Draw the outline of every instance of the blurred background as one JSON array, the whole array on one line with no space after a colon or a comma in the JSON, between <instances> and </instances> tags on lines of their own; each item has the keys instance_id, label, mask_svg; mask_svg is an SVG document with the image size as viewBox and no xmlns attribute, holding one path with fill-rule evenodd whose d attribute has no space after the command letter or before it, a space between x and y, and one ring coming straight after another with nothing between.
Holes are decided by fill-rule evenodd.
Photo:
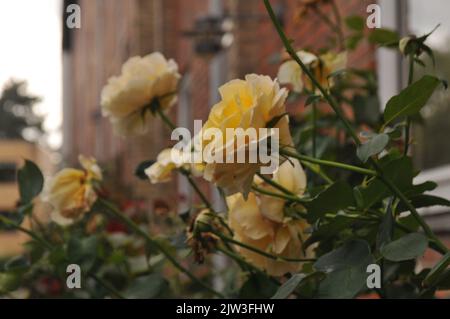
<instances>
[{"instance_id":1,"label":"blurred background","mask_svg":"<svg viewBox=\"0 0 450 319\"><path fill-rule=\"evenodd\" d=\"M0 97L0 214L10 211L15 206L18 196L14 173L25 157L40 164L49 176L59 167L76 166L78 154L95 156L107 172L108 188L123 208L135 213L143 212L153 219L183 212L195 199L183 179L155 187L133 175L136 167L143 160L155 158L161 149L170 145L170 132L157 120L152 123L150 132L144 136L125 140L114 135L108 120L102 117L100 107L100 92L110 76L120 73L121 66L129 57L159 51L176 60L183 77L177 107L170 113L177 125L193 129L193 119L206 119L209 109L218 99L218 87L230 79L243 77L250 72L275 76L284 55L280 41L260 0L80 0L76 1L48 0L1 0L0 5L0 86L2 90ZM450 1L443 0L380 0L382 27L393 29L403 36L413 33L419 35L429 32L440 22L440 27L428 40L435 53L437 75L450 79ZM423 111L420 122L414 125L414 143L412 151L416 167L424 170L417 181L434 180L439 184L436 194L448 198L450 194L450 145L447 139L450 134L450 94L446 91L435 95ZM349 66L371 70L379 79L377 108L384 106L389 98L406 85L406 71L400 55L392 50L380 49L368 42L361 42L349 55ZM318 50L330 44L330 29L314 14L305 15L300 0L273 0L274 9L296 46L303 49ZM450 213L438 207L423 212L439 235L450 238ZM376 1L358 0L336 0L338 7L343 17L354 15L368 16L367 6ZM13 233L2 233L0 237L0 255L14 254L25 239ZM70 14L65 10L72 3L81 7L81 28L69 29L65 23ZM289 103L289 110L294 118L304 110L304 102L297 100ZM213 197L217 195L204 184L202 188ZM324 5L323 13L329 16L331 8Z\"/></svg>"}]
</instances>

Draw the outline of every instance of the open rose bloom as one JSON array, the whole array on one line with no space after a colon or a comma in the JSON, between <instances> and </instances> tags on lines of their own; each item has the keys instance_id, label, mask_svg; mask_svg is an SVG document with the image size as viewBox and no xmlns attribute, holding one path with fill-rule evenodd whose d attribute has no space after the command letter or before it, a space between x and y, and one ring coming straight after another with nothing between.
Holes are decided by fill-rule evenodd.
<instances>
[{"instance_id":1,"label":"open rose bloom","mask_svg":"<svg viewBox=\"0 0 450 319\"><path fill-rule=\"evenodd\" d=\"M346 68L347 62L347 54L345 51L340 53L328 52L318 56L306 51L300 51L296 53L298 57L302 62L312 73L323 88L328 88L334 86L333 73L337 72ZM290 85L293 91L300 94L304 89L314 92L317 90L306 76L298 63L293 60L286 61L280 66L277 77L280 83Z\"/></svg>"},{"instance_id":2,"label":"open rose bloom","mask_svg":"<svg viewBox=\"0 0 450 319\"><path fill-rule=\"evenodd\" d=\"M246 197L250 189L255 174L263 164L258 161L254 163L247 161L243 163L236 163L235 154L240 151L248 154L251 143L260 145L262 141L268 138L266 134L260 135L258 129L267 128L272 119L279 118L273 128L278 128L279 146L292 145L292 140L289 130L289 121L287 116L283 116L286 112L285 103L287 91L281 88L277 82L266 76L250 74L243 80L238 79L230 81L219 88L221 99L212 109L202 131L205 132L213 128L221 133L222 139L218 145L210 145L213 140L203 137L203 148L211 148L214 152L227 154L235 159L234 163L220 163L214 162L206 163L204 171L204 178L222 188L227 196L241 191ZM249 128L256 129L257 133L253 138L246 137L244 145L236 143L236 138L227 136L226 129L237 129L245 130ZM243 149L236 149L239 145Z\"/></svg>"},{"instance_id":3,"label":"open rose bloom","mask_svg":"<svg viewBox=\"0 0 450 319\"><path fill-rule=\"evenodd\" d=\"M53 209L52 214L52 219L56 222L62 225L67 225L82 218L85 213L89 212L92 206L97 199L95 187L95 182L102 182L102 173L100 168L94 159L80 156L79 160L83 169L66 168L57 173L48 183L46 193L43 199L51 205Z\"/></svg>"},{"instance_id":4,"label":"open rose bloom","mask_svg":"<svg viewBox=\"0 0 450 319\"><path fill-rule=\"evenodd\" d=\"M268 253L276 256L294 259L306 258L308 252L303 249L302 242L307 238L306 229L308 225L304 220L294 220L284 214L284 208L285 200L251 192L246 201L242 194L237 194L227 197L227 202L229 209L229 224L234 233L234 239ZM278 183L286 189L299 196L304 193L306 186L306 177L301 165L297 160L290 159L283 163L274 175L272 180ZM273 276L281 276L289 272L296 272L300 269L301 263L290 261L274 260L240 246L235 247L249 262ZM279 192L270 185L266 185L263 181L256 177L254 182L260 188L274 192Z\"/></svg>"},{"instance_id":5,"label":"open rose bloom","mask_svg":"<svg viewBox=\"0 0 450 319\"><path fill-rule=\"evenodd\" d=\"M180 77L177 64L172 60L167 60L160 52L156 52L143 57L131 57L122 67L122 73L118 76L111 77L101 93L101 103L103 115L109 118L116 132L120 135L141 135L147 132L152 116L152 107L158 107L162 110L168 109L175 103L177 88Z\"/></svg>"}]
</instances>

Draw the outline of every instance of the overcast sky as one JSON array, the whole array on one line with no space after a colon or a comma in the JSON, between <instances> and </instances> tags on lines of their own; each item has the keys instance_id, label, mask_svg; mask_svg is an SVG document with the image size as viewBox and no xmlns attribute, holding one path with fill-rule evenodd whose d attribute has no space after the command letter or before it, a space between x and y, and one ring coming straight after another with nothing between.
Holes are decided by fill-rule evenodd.
<instances>
[{"instance_id":1,"label":"overcast sky","mask_svg":"<svg viewBox=\"0 0 450 319\"><path fill-rule=\"evenodd\" d=\"M436 25L441 24L434 34L429 38L428 42L434 47L438 49L445 49L449 50L450 32L450 19L449 21L450 4L450 0L409 0L409 14L408 21L410 30L418 35L422 35L431 31Z\"/></svg>"},{"instance_id":2,"label":"overcast sky","mask_svg":"<svg viewBox=\"0 0 450 319\"><path fill-rule=\"evenodd\" d=\"M54 146L58 146L62 140L58 130L61 124L61 32L61 0L0 0L0 88L10 78L21 80L26 80L29 84L28 88L30 92L43 98L43 102L38 107L39 111L48 114L45 124L46 129L52 132L50 142Z\"/></svg>"}]
</instances>

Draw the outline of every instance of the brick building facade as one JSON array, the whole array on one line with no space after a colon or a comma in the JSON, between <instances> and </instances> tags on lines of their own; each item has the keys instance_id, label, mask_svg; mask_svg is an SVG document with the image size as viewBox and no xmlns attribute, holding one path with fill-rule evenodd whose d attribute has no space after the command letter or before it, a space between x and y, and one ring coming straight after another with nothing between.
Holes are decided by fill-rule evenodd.
<instances>
[{"instance_id":1,"label":"brick building facade","mask_svg":"<svg viewBox=\"0 0 450 319\"><path fill-rule=\"evenodd\" d=\"M133 55L143 55L155 51L161 51L167 56L176 60L184 77L179 105L171 112L171 116L181 125L191 127L194 119L206 120L209 109L217 98L217 87L229 79L242 77L249 73L267 74L275 77L278 65L269 61L274 54L282 52L281 43L267 15L262 0L197 0L193 1L173 0L79 0L82 17L82 29L65 30L64 52L64 157L68 164L75 164L78 154L93 155L108 168L118 173L122 184L133 190L133 196L140 198L173 198L175 183L156 187L137 180L133 175L133 170L140 161L155 157L162 148L169 145L169 132L160 121L155 120L146 136L124 140L114 135L107 119L101 118L99 102L101 89L109 77L118 73L123 62ZM295 46L316 49L323 47L328 40L329 30L313 16L300 23L294 17L297 0L272 1L290 36L295 39ZM232 33L234 41L228 49L215 55L198 54L194 49L195 38L186 36L203 17L227 16L233 25ZM374 50L365 44L350 59L352 64L374 67ZM339 0L338 5L343 15L364 14L368 1L351 0L347 1Z\"/></svg>"}]
</instances>

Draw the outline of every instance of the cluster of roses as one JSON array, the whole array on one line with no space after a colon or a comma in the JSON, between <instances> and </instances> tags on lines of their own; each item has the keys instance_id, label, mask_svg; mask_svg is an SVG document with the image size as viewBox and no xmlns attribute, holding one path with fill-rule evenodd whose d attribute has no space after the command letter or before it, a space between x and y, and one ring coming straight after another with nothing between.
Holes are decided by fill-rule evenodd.
<instances>
[{"instance_id":1,"label":"cluster of roses","mask_svg":"<svg viewBox=\"0 0 450 319\"><path fill-rule=\"evenodd\" d=\"M271 183L258 177L260 163L213 163L193 164L172 159L175 153L170 149L165 149L159 155L156 162L145 171L152 184L169 181L174 170L182 169L196 176L201 176L224 191L228 208L228 226L232 231L235 240L276 256L295 259L308 255L301 245L307 234L307 224L285 213L285 198L265 194L282 194L279 188L274 187L274 182L295 196L302 196L306 188L306 176L298 159L287 158L270 178ZM167 59L160 53L153 53L144 57L133 57L123 65L121 75L110 78L101 95L101 103L104 116L108 117L116 132L123 136L145 134L153 116L164 115L176 102L178 84L181 78L176 62ZM287 88L281 88L278 82L289 85L296 92L315 89L304 77L298 64L293 61L287 61L280 66L278 81L267 76L252 74L246 76L245 80L235 79L219 88L221 99L211 110L203 129L214 128L224 132L228 128L263 128L274 119L278 119L274 127L279 129L280 146L293 146L286 111L285 103L288 93ZM80 219L89 211L96 200L98 185L102 180L102 172L94 159L80 156L80 163L84 170L68 168L59 172L48 184L45 200L53 206L53 220L61 224L69 224ZM328 75L346 66L346 54L329 54L318 56L300 50L298 56L310 69L322 84L331 85ZM235 249L251 263L275 276L298 270L300 264L271 259L238 245ZM207 146L210 141L203 139L203 147ZM264 191L256 193L255 188Z\"/></svg>"}]
</instances>

